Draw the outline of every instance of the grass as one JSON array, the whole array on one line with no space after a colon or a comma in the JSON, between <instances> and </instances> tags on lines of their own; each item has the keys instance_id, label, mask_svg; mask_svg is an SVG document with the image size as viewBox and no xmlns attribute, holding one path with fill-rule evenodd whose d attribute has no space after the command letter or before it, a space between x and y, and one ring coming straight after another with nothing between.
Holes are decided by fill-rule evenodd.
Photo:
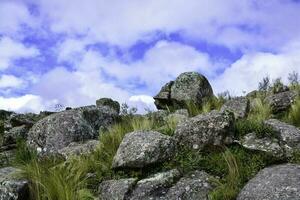
<instances>
[{"instance_id":1,"label":"grass","mask_svg":"<svg viewBox=\"0 0 300 200\"><path fill-rule=\"evenodd\" d=\"M272 116L271 108L268 105L264 104L262 99L260 98L256 98L252 100L252 106L251 111L249 115L248 119L251 119L261 121L268 119Z\"/></svg>"},{"instance_id":2,"label":"grass","mask_svg":"<svg viewBox=\"0 0 300 200\"><path fill-rule=\"evenodd\" d=\"M289 122L294 125L300 127L300 98L298 98L293 105L292 105L288 115L288 122Z\"/></svg>"},{"instance_id":3,"label":"grass","mask_svg":"<svg viewBox=\"0 0 300 200\"><path fill-rule=\"evenodd\" d=\"M203 113L207 113L213 110L219 110L224 103L225 101L225 99L221 97L217 98L218 97L213 97L211 98L205 102L202 106L198 106L197 104L191 102L187 102L185 106L186 107L188 111L190 116L195 116Z\"/></svg>"},{"instance_id":4,"label":"grass","mask_svg":"<svg viewBox=\"0 0 300 200\"><path fill-rule=\"evenodd\" d=\"M246 135L250 133L255 133L258 138L268 137L272 138L276 137L277 134L268 126L263 123L263 121L254 119L243 119L241 120L237 120L235 124L235 134L236 138L240 138L239 139Z\"/></svg>"},{"instance_id":5,"label":"grass","mask_svg":"<svg viewBox=\"0 0 300 200\"><path fill-rule=\"evenodd\" d=\"M2 144L3 143L4 129L4 122L0 120L0 148Z\"/></svg>"}]
</instances>

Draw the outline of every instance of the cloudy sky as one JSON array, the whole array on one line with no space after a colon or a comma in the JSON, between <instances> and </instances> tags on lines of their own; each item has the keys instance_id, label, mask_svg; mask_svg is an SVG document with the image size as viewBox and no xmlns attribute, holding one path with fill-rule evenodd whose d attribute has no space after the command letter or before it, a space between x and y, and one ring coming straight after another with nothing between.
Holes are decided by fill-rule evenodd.
<instances>
[{"instance_id":1,"label":"cloudy sky","mask_svg":"<svg viewBox=\"0 0 300 200\"><path fill-rule=\"evenodd\" d=\"M287 81L288 73L295 71L300 73L300 1L296 0L189 0L84 0L0 0L0 108L24 112L53 109L57 103L72 107L93 104L99 97L108 97L140 107L154 107L151 96L155 95L163 84L185 71L198 71L207 77L212 84L215 94L228 90L235 95L256 89L259 81L268 74L271 79L282 77L283 81Z\"/></svg>"}]
</instances>

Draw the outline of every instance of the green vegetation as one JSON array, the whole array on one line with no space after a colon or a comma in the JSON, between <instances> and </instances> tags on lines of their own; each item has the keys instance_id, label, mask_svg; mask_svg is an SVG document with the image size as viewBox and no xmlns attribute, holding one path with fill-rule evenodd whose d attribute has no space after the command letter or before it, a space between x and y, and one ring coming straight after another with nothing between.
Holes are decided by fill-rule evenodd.
<instances>
[{"instance_id":1,"label":"green vegetation","mask_svg":"<svg viewBox=\"0 0 300 200\"><path fill-rule=\"evenodd\" d=\"M248 117L248 119L256 120L261 121L265 120L271 117L271 109L268 105L264 104L262 98L254 98L256 99L252 99L251 104L251 111Z\"/></svg>"},{"instance_id":2,"label":"green vegetation","mask_svg":"<svg viewBox=\"0 0 300 200\"><path fill-rule=\"evenodd\" d=\"M3 141L4 129L4 125L3 121L0 120L0 147L2 145Z\"/></svg>"}]
</instances>

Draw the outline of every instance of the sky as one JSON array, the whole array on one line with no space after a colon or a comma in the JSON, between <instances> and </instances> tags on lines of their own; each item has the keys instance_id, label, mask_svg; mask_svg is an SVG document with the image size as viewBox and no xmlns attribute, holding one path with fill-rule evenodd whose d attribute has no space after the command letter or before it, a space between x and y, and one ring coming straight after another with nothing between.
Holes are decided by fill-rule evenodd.
<instances>
[{"instance_id":1,"label":"sky","mask_svg":"<svg viewBox=\"0 0 300 200\"><path fill-rule=\"evenodd\" d=\"M216 95L227 90L233 95L239 95L256 89L260 80L267 75L271 80L281 77L284 83L287 83L288 74L294 71L300 73L300 0L294 0L177 0L84 0L0 0L0 108L20 112L38 112L42 110L53 110L57 104L73 107L95 104L95 100L105 96L137 107L141 111L145 108L154 109L153 97L165 83L176 78L181 72L196 71L207 77Z\"/></svg>"}]
</instances>

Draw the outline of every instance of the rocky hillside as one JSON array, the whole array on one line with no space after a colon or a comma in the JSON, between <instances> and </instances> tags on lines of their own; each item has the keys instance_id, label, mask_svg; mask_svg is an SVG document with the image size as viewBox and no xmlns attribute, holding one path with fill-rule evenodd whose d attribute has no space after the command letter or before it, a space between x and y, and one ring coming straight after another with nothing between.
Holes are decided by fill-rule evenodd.
<instances>
[{"instance_id":1,"label":"rocky hillside","mask_svg":"<svg viewBox=\"0 0 300 200\"><path fill-rule=\"evenodd\" d=\"M155 104L159 110L142 115L138 115L127 109L120 109L119 103L107 98L99 99L95 105L71 109L59 112L42 112L38 114L19 114L2 110L0 114L0 200L75 200L88 199L111 200L229 200L290 200L300 199L300 86L297 82L285 87L278 79L273 85L265 84L261 85L260 89L252 92L243 97L232 97L227 93L216 96L208 80L202 75L195 72L188 72L180 75L173 81L166 83L155 97Z\"/></svg>"}]
</instances>

